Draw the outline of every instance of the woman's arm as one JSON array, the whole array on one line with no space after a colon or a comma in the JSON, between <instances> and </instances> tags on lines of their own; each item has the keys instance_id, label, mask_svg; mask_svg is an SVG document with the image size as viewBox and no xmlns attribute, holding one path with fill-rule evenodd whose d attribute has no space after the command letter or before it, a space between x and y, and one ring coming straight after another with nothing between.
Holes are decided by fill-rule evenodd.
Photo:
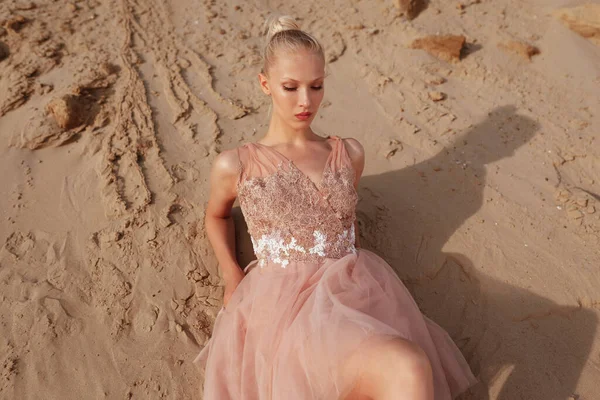
<instances>
[{"instance_id":1,"label":"woman's arm","mask_svg":"<svg viewBox=\"0 0 600 400\"><path fill-rule=\"evenodd\" d=\"M365 154L364 149L361 143L357 140L353 138L345 138L344 141L355 172L355 176L354 185L355 189L358 190L358 185L364 169L365 161ZM359 229L358 222L356 219L354 222L355 234L355 247L360 248Z\"/></svg>"},{"instance_id":2,"label":"woman's arm","mask_svg":"<svg viewBox=\"0 0 600 400\"><path fill-rule=\"evenodd\" d=\"M235 230L231 212L232 206L237 196L236 185L239 173L239 160L237 150L224 150L214 160L210 175L210 189L205 218L205 226L208 238L212 246L227 287L236 286L244 275L236 259L235 252Z\"/></svg>"}]
</instances>

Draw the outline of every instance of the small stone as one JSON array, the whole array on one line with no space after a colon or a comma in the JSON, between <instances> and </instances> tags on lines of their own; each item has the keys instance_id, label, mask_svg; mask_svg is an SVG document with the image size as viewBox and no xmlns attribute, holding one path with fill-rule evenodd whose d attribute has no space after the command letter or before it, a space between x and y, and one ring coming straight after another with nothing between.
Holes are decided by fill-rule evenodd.
<instances>
[{"instance_id":1,"label":"small stone","mask_svg":"<svg viewBox=\"0 0 600 400\"><path fill-rule=\"evenodd\" d=\"M439 76L437 77L431 77L426 80L426 83L430 85L440 85L446 82L446 79L443 77Z\"/></svg>"},{"instance_id":2,"label":"small stone","mask_svg":"<svg viewBox=\"0 0 600 400\"><path fill-rule=\"evenodd\" d=\"M414 49L421 49L442 60L449 62L459 61L461 57L461 53L466 42L466 37L462 35L433 35L417 39L409 46Z\"/></svg>"},{"instance_id":3,"label":"small stone","mask_svg":"<svg viewBox=\"0 0 600 400\"><path fill-rule=\"evenodd\" d=\"M417 17L420 12L424 10L427 2L424 0L394 0L394 4L397 9L409 19L411 20Z\"/></svg>"},{"instance_id":4,"label":"small stone","mask_svg":"<svg viewBox=\"0 0 600 400\"><path fill-rule=\"evenodd\" d=\"M83 123L83 108L80 100L78 96L68 94L58 98L56 98L49 102L46 107L47 112L52 116L60 127L64 129L71 129L80 125Z\"/></svg>"},{"instance_id":5,"label":"small stone","mask_svg":"<svg viewBox=\"0 0 600 400\"><path fill-rule=\"evenodd\" d=\"M532 56L540 54L540 50L536 47L523 42L513 40L509 40L498 44L499 48L507 52L510 52L516 54L529 61L531 61Z\"/></svg>"},{"instance_id":6,"label":"small stone","mask_svg":"<svg viewBox=\"0 0 600 400\"><path fill-rule=\"evenodd\" d=\"M178 324L175 324L176 331L179 333L181 333L183 330L182 326Z\"/></svg>"},{"instance_id":7,"label":"small stone","mask_svg":"<svg viewBox=\"0 0 600 400\"><path fill-rule=\"evenodd\" d=\"M590 206L586 208L586 212L589 214L593 214L597 211L596 210L594 206Z\"/></svg>"},{"instance_id":8,"label":"small stone","mask_svg":"<svg viewBox=\"0 0 600 400\"><path fill-rule=\"evenodd\" d=\"M431 91L427 93L430 99L436 102L444 100L446 97L445 93L437 91Z\"/></svg>"},{"instance_id":9,"label":"small stone","mask_svg":"<svg viewBox=\"0 0 600 400\"><path fill-rule=\"evenodd\" d=\"M576 200L577 205L581 206L582 207L586 207L588 202L589 201L585 198L580 198Z\"/></svg>"}]
</instances>

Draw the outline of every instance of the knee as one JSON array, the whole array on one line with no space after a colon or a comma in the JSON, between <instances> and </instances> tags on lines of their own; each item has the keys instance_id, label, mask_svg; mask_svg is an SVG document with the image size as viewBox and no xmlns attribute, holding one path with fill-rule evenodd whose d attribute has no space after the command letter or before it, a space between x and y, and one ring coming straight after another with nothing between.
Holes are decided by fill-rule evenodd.
<instances>
[{"instance_id":1,"label":"knee","mask_svg":"<svg viewBox=\"0 0 600 400\"><path fill-rule=\"evenodd\" d=\"M433 379L431 363L427 355L421 347L417 344L401 338L386 339L377 339L371 343L372 347L366 353L368 357L358 359L359 363L355 364L361 372L358 382L358 392L371 398L395 398L390 396L398 396L399 392L410 398L422 398L433 399Z\"/></svg>"},{"instance_id":2,"label":"knee","mask_svg":"<svg viewBox=\"0 0 600 400\"><path fill-rule=\"evenodd\" d=\"M394 364L400 369L402 374L406 379L415 383L426 383L432 381L432 367L429 358L423 349L415 343L401 339L394 339L391 344L390 355L394 360Z\"/></svg>"}]
</instances>

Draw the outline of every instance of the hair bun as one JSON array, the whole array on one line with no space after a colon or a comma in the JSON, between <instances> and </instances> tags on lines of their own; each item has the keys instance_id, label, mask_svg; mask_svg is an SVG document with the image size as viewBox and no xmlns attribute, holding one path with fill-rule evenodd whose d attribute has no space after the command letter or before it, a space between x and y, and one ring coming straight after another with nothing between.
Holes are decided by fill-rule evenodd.
<instances>
[{"instance_id":1,"label":"hair bun","mask_svg":"<svg viewBox=\"0 0 600 400\"><path fill-rule=\"evenodd\" d=\"M264 25L264 29L266 32L266 43L269 43L272 37L277 33L281 31L290 30L302 30L294 18L288 15L284 15L272 14L267 19Z\"/></svg>"},{"instance_id":2,"label":"hair bun","mask_svg":"<svg viewBox=\"0 0 600 400\"><path fill-rule=\"evenodd\" d=\"M261 72L267 75L269 70L274 64L277 58L278 52L283 51L294 53L305 50L318 55L325 61L325 55L322 47L316 38L310 34L302 30L294 18L288 15L284 15L273 13L267 18L263 26L263 34L266 30L266 40L263 51L263 66Z\"/></svg>"}]
</instances>

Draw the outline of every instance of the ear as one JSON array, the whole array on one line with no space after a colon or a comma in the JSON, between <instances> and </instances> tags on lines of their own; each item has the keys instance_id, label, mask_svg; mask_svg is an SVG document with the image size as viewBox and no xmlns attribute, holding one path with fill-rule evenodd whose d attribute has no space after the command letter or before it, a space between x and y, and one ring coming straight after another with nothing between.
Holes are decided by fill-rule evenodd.
<instances>
[{"instance_id":1,"label":"ear","mask_svg":"<svg viewBox=\"0 0 600 400\"><path fill-rule=\"evenodd\" d=\"M262 73L259 73L258 75L260 86L262 90L266 95L270 95L271 93L270 87L266 76Z\"/></svg>"}]
</instances>

